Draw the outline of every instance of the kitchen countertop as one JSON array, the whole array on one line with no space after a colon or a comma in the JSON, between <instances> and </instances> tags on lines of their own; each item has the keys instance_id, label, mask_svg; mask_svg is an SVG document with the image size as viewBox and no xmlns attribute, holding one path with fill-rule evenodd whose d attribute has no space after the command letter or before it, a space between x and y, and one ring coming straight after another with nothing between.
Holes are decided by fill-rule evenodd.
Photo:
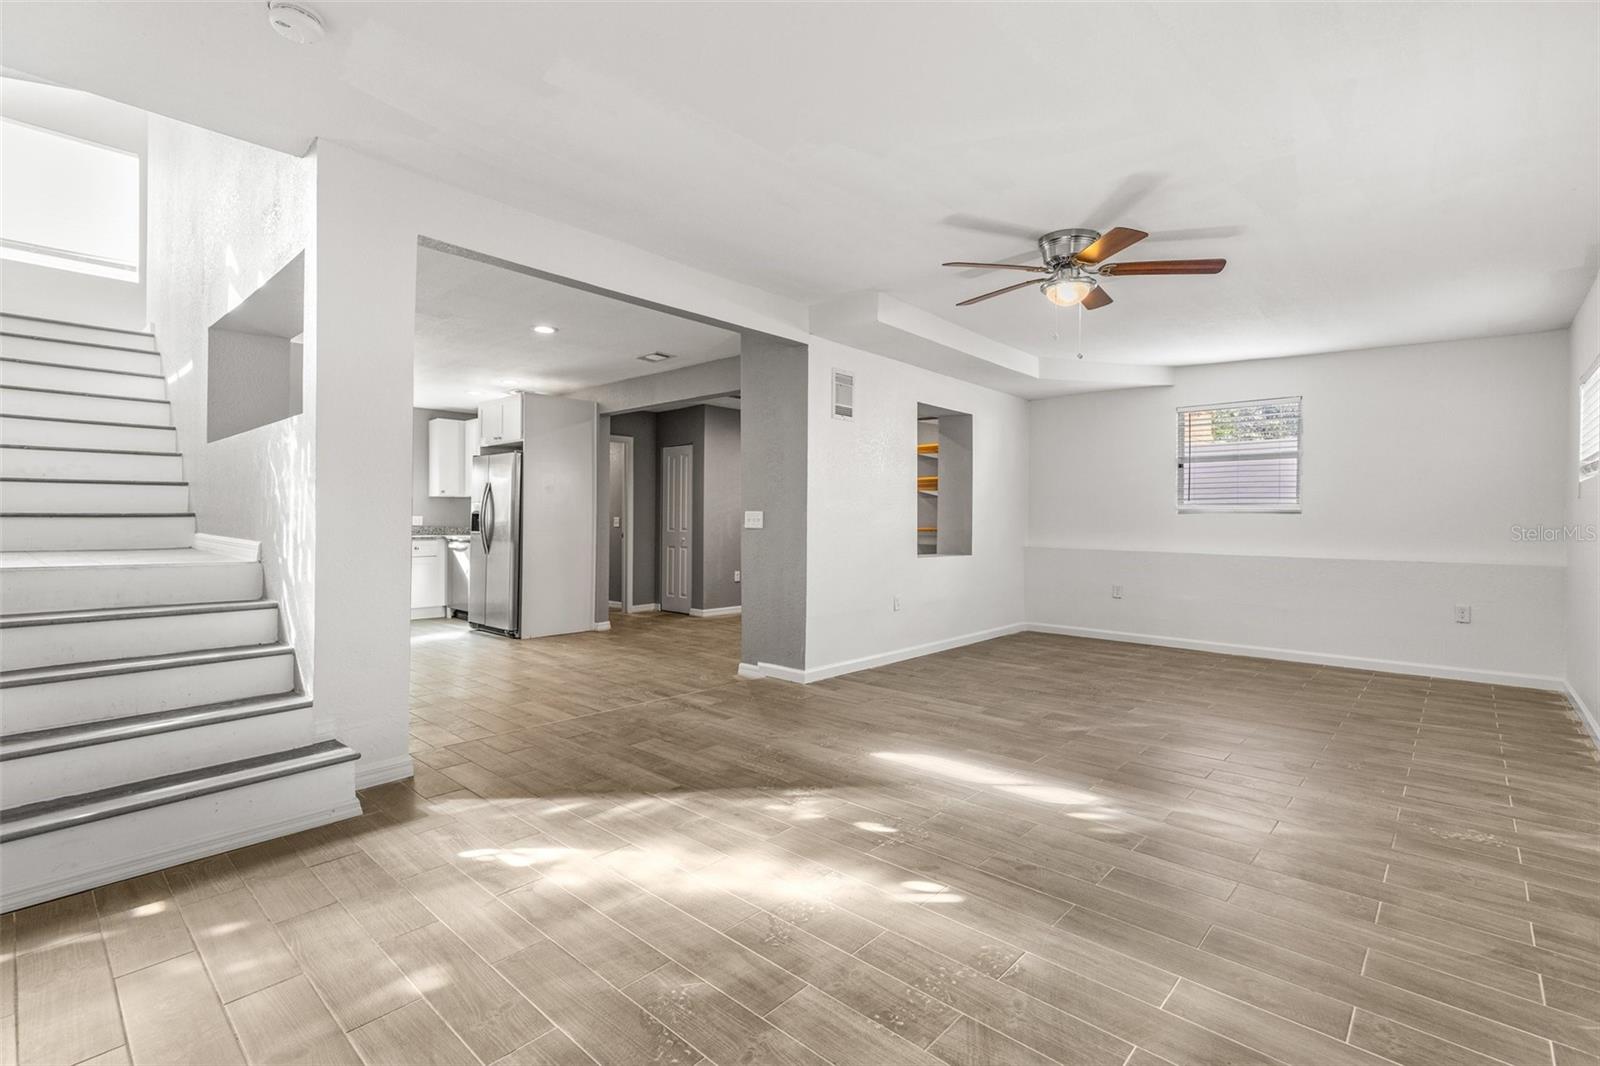
<instances>
[{"instance_id":1,"label":"kitchen countertop","mask_svg":"<svg viewBox=\"0 0 1600 1066\"><path fill-rule=\"evenodd\" d=\"M431 539L440 538L449 539L466 538L470 536L470 530L466 528L437 526L415 526L412 530L411 539Z\"/></svg>"}]
</instances>

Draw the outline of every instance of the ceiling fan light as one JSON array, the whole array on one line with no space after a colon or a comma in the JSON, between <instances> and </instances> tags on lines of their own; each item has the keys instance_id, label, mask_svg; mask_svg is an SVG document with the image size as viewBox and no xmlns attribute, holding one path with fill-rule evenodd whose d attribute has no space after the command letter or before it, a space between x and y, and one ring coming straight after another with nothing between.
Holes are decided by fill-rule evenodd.
<instances>
[{"instance_id":1,"label":"ceiling fan light","mask_svg":"<svg viewBox=\"0 0 1600 1066\"><path fill-rule=\"evenodd\" d=\"M1090 279L1075 277L1067 277L1050 280L1041 287L1049 301L1060 307L1073 307L1079 305L1096 287L1096 283Z\"/></svg>"}]
</instances>

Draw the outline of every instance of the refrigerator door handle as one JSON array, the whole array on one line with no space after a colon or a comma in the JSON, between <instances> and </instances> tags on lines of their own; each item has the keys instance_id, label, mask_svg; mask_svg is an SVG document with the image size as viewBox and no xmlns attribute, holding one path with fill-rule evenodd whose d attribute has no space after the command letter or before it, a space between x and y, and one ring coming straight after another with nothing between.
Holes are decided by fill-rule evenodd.
<instances>
[{"instance_id":1,"label":"refrigerator door handle","mask_svg":"<svg viewBox=\"0 0 1600 1066\"><path fill-rule=\"evenodd\" d=\"M495 520L492 486L486 484L482 502L480 507L482 531L484 539L484 549L486 554L492 550L494 520Z\"/></svg>"}]
</instances>

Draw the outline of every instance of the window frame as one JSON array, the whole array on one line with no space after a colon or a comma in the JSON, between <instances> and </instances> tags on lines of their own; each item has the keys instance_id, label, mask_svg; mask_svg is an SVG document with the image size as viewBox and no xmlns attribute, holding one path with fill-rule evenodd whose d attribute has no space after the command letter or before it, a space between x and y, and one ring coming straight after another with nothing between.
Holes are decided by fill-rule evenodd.
<instances>
[{"instance_id":1,"label":"window frame","mask_svg":"<svg viewBox=\"0 0 1600 1066\"><path fill-rule=\"evenodd\" d=\"M1590 415L1600 423L1600 358L1588 368L1587 372L1579 377L1578 386L1577 436L1576 463L1578 476L1577 480L1580 485L1600 475L1600 443L1594 452L1585 454L1584 446L1585 400L1591 405ZM1591 464L1589 469L1585 472L1585 464Z\"/></svg>"},{"instance_id":2,"label":"window frame","mask_svg":"<svg viewBox=\"0 0 1600 1066\"><path fill-rule=\"evenodd\" d=\"M1257 399L1183 405L1176 408L1176 426L1174 486L1177 514L1220 514L1224 513L1267 514L1302 514L1304 505L1305 408L1303 395L1284 395ZM1297 410L1298 429L1295 439L1295 478L1296 496L1293 504L1277 503L1254 504L1242 503L1195 503L1187 501L1184 494L1184 450L1186 422L1185 416L1192 412L1288 403L1293 402Z\"/></svg>"}]
</instances>

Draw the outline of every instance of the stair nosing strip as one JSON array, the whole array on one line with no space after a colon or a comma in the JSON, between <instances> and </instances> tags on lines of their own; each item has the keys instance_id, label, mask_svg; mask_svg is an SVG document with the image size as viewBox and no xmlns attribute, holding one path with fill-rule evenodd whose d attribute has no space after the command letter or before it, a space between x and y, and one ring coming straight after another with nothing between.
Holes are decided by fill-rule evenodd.
<instances>
[{"instance_id":1,"label":"stair nosing strip","mask_svg":"<svg viewBox=\"0 0 1600 1066\"><path fill-rule=\"evenodd\" d=\"M41 393L113 400L131 402L165 404L170 406L170 399L155 399L121 396L72 390L55 389L42 387L7 384L0 384L0 390L24 391Z\"/></svg>"},{"instance_id":2,"label":"stair nosing strip","mask_svg":"<svg viewBox=\"0 0 1600 1066\"><path fill-rule=\"evenodd\" d=\"M21 339L74 345L140 354L153 354L160 355L159 351L155 351L89 341L83 341L21 333L0 329L0 336ZM96 327L81 327L85 328L98 328ZM147 334L137 334L152 336Z\"/></svg>"},{"instance_id":3,"label":"stair nosing strip","mask_svg":"<svg viewBox=\"0 0 1600 1066\"><path fill-rule=\"evenodd\" d=\"M158 373L139 372L98 367L93 367L76 364L65 364L0 355L0 362L6 362L84 372L113 374L125 376L164 380L165 375Z\"/></svg>"},{"instance_id":4,"label":"stair nosing strip","mask_svg":"<svg viewBox=\"0 0 1600 1066\"><path fill-rule=\"evenodd\" d=\"M195 512L0 512L0 519L11 518L188 518L195 518ZM31 550L48 550L35 548Z\"/></svg>"},{"instance_id":5,"label":"stair nosing strip","mask_svg":"<svg viewBox=\"0 0 1600 1066\"><path fill-rule=\"evenodd\" d=\"M177 451L165 452L143 450L90 448L55 445L31 445L0 443L0 448L41 451L61 451L78 453L135 455L180 458L183 454ZM175 427L160 427L153 426L140 428L166 429Z\"/></svg>"},{"instance_id":6,"label":"stair nosing strip","mask_svg":"<svg viewBox=\"0 0 1600 1066\"><path fill-rule=\"evenodd\" d=\"M15 760L184 730L240 721L298 710L312 705L312 698L300 691L287 694L216 703L40 730L0 737L0 762Z\"/></svg>"},{"instance_id":7,"label":"stair nosing strip","mask_svg":"<svg viewBox=\"0 0 1600 1066\"><path fill-rule=\"evenodd\" d=\"M35 477L0 476L0 483L12 482L36 484L40 483L55 484L91 485L155 486L173 487L190 485L188 481L137 480L121 479Z\"/></svg>"},{"instance_id":8,"label":"stair nosing strip","mask_svg":"<svg viewBox=\"0 0 1600 1066\"><path fill-rule=\"evenodd\" d=\"M125 786L22 806L0 815L0 844L248 786L358 760L361 755L335 739L271 754L132 783ZM53 806L63 812L58 819L20 828L6 829L6 825L29 819L45 819Z\"/></svg>"},{"instance_id":9,"label":"stair nosing strip","mask_svg":"<svg viewBox=\"0 0 1600 1066\"><path fill-rule=\"evenodd\" d=\"M241 613L253 610L279 609L280 604L277 600L260 599L252 600L218 601L130 608L131 607L90 609L80 611L38 612L5 616L0 615L0 630L38 626L185 616L200 614L225 613Z\"/></svg>"},{"instance_id":10,"label":"stair nosing strip","mask_svg":"<svg viewBox=\"0 0 1600 1066\"><path fill-rule=\"evenodd\" d=\"M0 672L0 690L19 688L181 668L294 655L294 646L280 642L269 644L239 646L201 651L105 660L25 670Z\"/></svg>"},{"instance_id":11,"label":"stair nosing strip","mask_svg":"<svg viewBox=\"0 0 1600 1066\"><path fill-rule=\"evenodd\" d=\"M11 418L35 421L61 422L77 425L87 425L142 429L152 429L176 433L176 426L154 426L138 423L104 420L68 418L25 414L9 412L0 412L0 419Z\"/></svg>"},{"instance_id":12,"label":"stair nosing strip","mask_svg":"<svg viewBox=\"0 0 1600 1066\"><path fill-rule=\"evenodd\" d=\"M40 316L4 311L0 311L0 319L9 318L108 332L147 337L155 340L155 334L150 331L132 330Z\"/></svg>"}]
</instances>

